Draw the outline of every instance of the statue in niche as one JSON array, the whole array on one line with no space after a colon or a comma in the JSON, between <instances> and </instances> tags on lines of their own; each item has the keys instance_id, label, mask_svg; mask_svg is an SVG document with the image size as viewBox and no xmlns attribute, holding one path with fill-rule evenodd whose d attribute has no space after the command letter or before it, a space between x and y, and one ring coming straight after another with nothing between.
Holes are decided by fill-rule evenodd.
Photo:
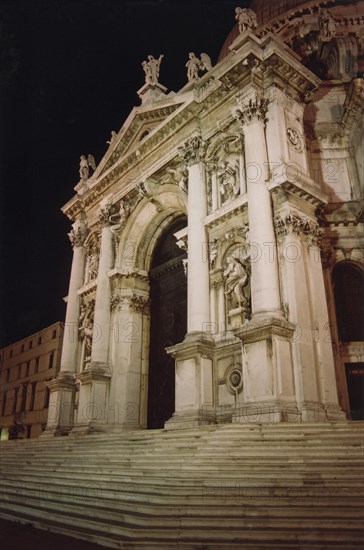
<instances>
[{"instance_id":1,"label":"statue in niche","mask_svg":"<svg viewBox=\"0 0 364 550\"><path fill-rule=\"evenodd\" d=\"M219 186L222 204L233 199L239 194L240 190L240 184L238 174L238 162L237 160L234 167L227 161L225 160L220 162L218 170L218 176Z\"/></svg>"},{"instance_id":2,"label":"statue in niche","mask_svg":"<svg viewBox=\"0 0 364 550\"><path fill-rule=\"evenodd\" d=\"M212 69L212 65L211 58L205 53L201 53L201 58L196 57L195 52L189 52L189 58L185 66L187 67L187 77L189 82L197 80L199 77L199 71L208 71Z\"/></svg>"},{"instance_id":3,"label":"statue in niche","mask_svg":"<svg viewBox=\"0 0 364 550\"><path fill-rule=\"evenodd\" d=\"M237 7L235 10L235 18L238 23L239 33L243 33L247 30L252 30L254 31L257 27L257 22L256 15L254 11L248 8L243 8Z\"/></svg>"},{"instance_id":4,"label":"statue in niche","mask_svg":"<svg viewBox=\"0 0 364 550\"><path fill-rule=\"evenodd\" d=\"M87 281L89 281L93 280L97 278L98 270L98 263L99 257L97 244L93 242L90 247L88 253L87 276Z\"/></svg>"},{"instance_id":5,"label":"statue in niche","mask_svg":"<svg viewBox=\"0 0 364 550\"><path fill-rule=\"evenodd\" d=\"M247 258L242 261L236 253L227 258L227 267L224 272L223 275L225 279L225 295L230 296L234 305L245 310L250 308L250 294L248 286L250 281L250 267Z\"/></svg>"},{"instance_id":6,"label":"statue in niche","mask_svg":"<svg viewBox=\"0 0 364 550\"><path fill-rule=\"evenodd\" d=\"M87 305L82 303L80 312L79 323L79 331L80 337L84 345L84 356L83 360L84 364L85 364L91 360L92 343L93 327L93 323L91 319L92 308L92 304Z\"/></svg>"},{"instance_id":7,"label":"statue in niche","mask_svg":"<svg viewBox=\"0 0 364 550\"><path fill-rule=\"evenodd\" d=\"M327 41L334 37L336 33L336 26L334 17L331 14L328 9L321 9L319 13L319 29L320 39L323 41Z\"/></svg>"},{"instance_id":8,"label":"statue in niche","mask_svg":"<svg viewBox=\"0 0 364 550\"><path fill-rule=\"evenodd\" d=\"M162 53L157 60L152 55L148 55L148 61L143 61L142 64L145 74L145 80L146 84L150 84L154 85L158 83L160 67L161 62L164 56Z\"/></svg>"}]
</instances>

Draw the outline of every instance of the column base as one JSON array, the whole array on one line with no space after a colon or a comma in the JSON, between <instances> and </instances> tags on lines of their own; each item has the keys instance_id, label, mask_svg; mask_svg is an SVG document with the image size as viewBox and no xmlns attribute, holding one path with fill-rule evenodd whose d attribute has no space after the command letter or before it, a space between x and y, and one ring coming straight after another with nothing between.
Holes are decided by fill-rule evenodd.
<instances>
[{"instance_id":1,"label":"column base","mask_svg":"<svg viewBox=\"0 0 364 550\"><path fill-rule=\"evenodd\" d=\"M211 407L202 407L198 410L194 410L180 411L173 414L172 418L167 421L164 425L164 429L167 430L190 428L198 426L216 424L216 414L214 408L210 406Z\"/></svg>"},{"instance_id":2,"label":"column base","mask_svg":"<svg viewBox=\"0 0 364 550\"><path fill-rule=\"evenodd\" d=\"M213 376L212 371L214 347L214 340L209 333L195 331L187 334L184 341L172 347L166 348L167 352L175 358L176 372L176 410L171 419L164 424L165 429L176 429L192 427L207 424L214 424L216 417L214 407Z\"/></svg>"},{"instance_id":3,"label":"column base","mask_svg":"<svg viewBox=\"0 0 364 550\"><path fill-rule=\"evenodd\" d=\"M77 422L72 430L72 434L91 433L107 430L108 412L108 403L109 387L111 376L111 370L108 364L96 362L91 362L89 367L76 375L76 380L79 385L79 398L77 416Z\"/></svg>"},{"instance_id":4,"label":"column base","mask_svg":"<svg viewBox=\"0 0 364 550\"><path fill-rule=\"evenodd\" d=\"M321 403L309 402L281 401L273 400L271 401L253 402L245 404L234 410L232 417L232 423L255 423L259 424L266 423L285 423L318 422L341 421L347 418L339 406Z\"/></svg>"},{"instance_id":5,"label":"column base","mask_svg":"<svg viewBox=\"0 0 364 550\"><path fill-rule=\"evenodd\" d=\"M68 435L73 426L75 406L75 395L77 390L75 380L75 373L61 370L56 378L47 383L50 390L50 399L48 411L47 427L40 437L44 438Z\"/></svg>"}]
</instances>

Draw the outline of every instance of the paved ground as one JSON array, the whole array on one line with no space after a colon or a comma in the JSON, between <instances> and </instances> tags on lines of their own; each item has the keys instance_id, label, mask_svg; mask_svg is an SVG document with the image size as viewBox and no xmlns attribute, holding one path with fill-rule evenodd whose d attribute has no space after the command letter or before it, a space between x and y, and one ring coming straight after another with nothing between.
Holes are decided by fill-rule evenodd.
<instances>
[{"instance_id":1,"label":"paved ground","mask_svg":"<svg viewBox=\"0 0 364 550\"><path fill-rule=\"evenodd\" d=\"M23 525L19 523L5 521L0 518L0 546L2 550L21 550L25 548L29 548L29 550L105 550L105 547L96 544L66 536L54 534L47 531L33 528L31 525Z\"/></svg>"}]
</instances>

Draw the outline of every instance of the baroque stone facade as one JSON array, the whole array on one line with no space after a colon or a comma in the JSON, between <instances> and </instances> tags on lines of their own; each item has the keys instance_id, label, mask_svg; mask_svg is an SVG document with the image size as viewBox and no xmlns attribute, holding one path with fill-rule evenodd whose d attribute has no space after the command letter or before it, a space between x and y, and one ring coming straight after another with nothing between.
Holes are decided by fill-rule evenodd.
<instances>
[{"instance_id":1,"label":"baroque stone facade","mask_svg":"<svg viewBox=\"0 0 364 550\"><path fill-rule=\"evenodd\" d=\"M50 386L52 410L59 412L48 419L47 435L127 428L164 427L168 429L218 422L260 422L313 421L359 417L351 387L354 362L360 375L364 359L364 336L341 328L340 319L351 293L339 298L335 288L362 284L364 264L362 209L363 181L363 15L359 15L364 3L338 2L326 9L323 2L286 2L279 13L268 14L263 2L256 0L248 10L236 8L236 24L213 67L209 55L189 53L187 83L178 93L170 93L158 80L163 55L143 62L146 83L138 92L142 105L133 109L119 132L113 131L107 152L96 167L92 155L82 156L77 193L62 209L73 222L70 238L74 251L67 304L65 331L60 374ZM157 426L150 422L151 407L164 408L157 395L174 396L174 413ZM173 307L174 281L178 281L178 307ZM186 284L187 315L183 313L183 288ZM362 319L359 306L352 313L357 323ZM173 368L173 386L164 385L163 368L170 383ZM163 351L152 346L156 337ZM163 302L163 318L156 313ZM175 341L181 329L185 336Z\"/></svg>"}]
</instances>

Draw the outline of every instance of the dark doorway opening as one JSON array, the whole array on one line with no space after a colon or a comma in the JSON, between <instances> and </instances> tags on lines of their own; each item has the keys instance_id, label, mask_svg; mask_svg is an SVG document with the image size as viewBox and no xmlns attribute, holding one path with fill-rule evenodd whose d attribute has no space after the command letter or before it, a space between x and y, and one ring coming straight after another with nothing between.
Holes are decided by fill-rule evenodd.
<instances>
[{"instance_id":1,"label":"dark doorway opening","mask_svg":"<svg viewBox=\"0 0 364 550\"><path fill-rule=\"evenodd\" d=\"M175 370L174 359L165 352L165 348L182 341L187 331L187 280L184 270L183 261L186 257L186 253L177 246L174 233L186 226L186 218L180 218L167 228L157 243L154 253L150 273L151 319L148 392L148 419L147 426L151 429L163 428L165 422L172 416L175 409Z\"/></svg>"}]
</instances>

